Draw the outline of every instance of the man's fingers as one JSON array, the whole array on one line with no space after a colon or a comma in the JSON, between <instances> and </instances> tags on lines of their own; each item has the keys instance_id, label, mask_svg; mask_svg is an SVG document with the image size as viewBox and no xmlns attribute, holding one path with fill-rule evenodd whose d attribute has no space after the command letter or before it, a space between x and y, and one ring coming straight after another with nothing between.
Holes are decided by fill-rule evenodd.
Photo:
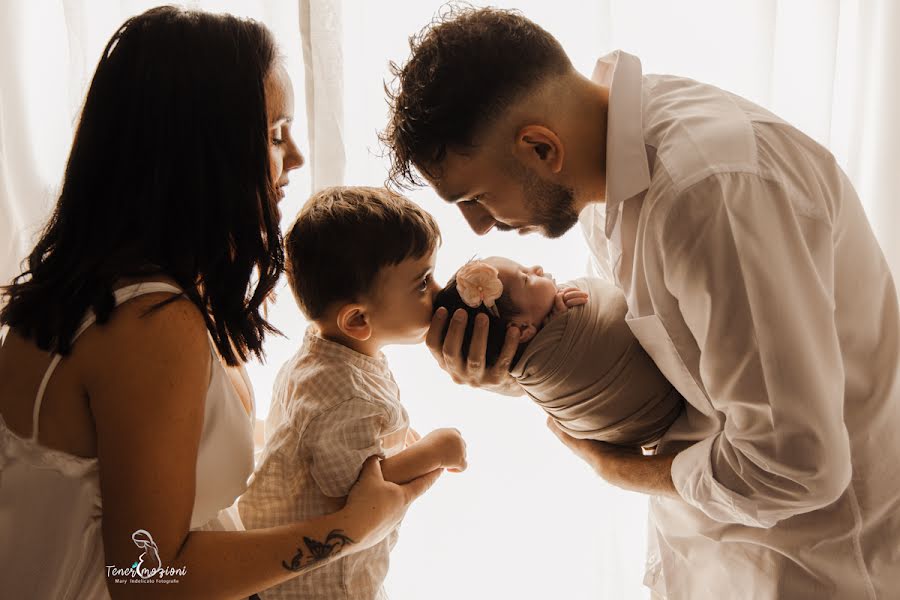
<instances>
[{"instance_id":1,"label":"man's fingers","mask_svg":"<svg viewBox=\"0 0 900 600\"><path fill-rule=\"evenodd\" d=\"M481 380L484 370L486 350L489 326L489 320L487 316L482 313L476 316L474 329L469 349L466 368L467 374L469 380Z\"/></svg>"},{"instance_id":2,"label":"man's fingers","mask_svg":"<svg viewBox=\"0 0 900 600\"><path fill-rule=\"evenodd\" d=\"M511 327L507 329L506 336L497 361L493 368L497 381L507 377L511 362L518 348L521 332L518 327Z\"/></svg>"},{"instance_id":3,"label":"man's fingers","mask_svg":"<svg viewBox=\"0 0 900 600\"><path fill-rule=\"evenodd\" d=\"M585 440L580 440L571 436L560 428L556 421L552 417L548 417L546 422L548 427L556 436L561 441L567 446L573 449L576 449L580 442Z\"/></svg>"},{"instance_id":4,"label":"man's fingers","mask_svg":"<svg viewBox=\"0 0 900 600\"><path fill-rule=\"evenodd\" d=\"M417 478L401 486L406 494L407 503L411 502L423 494L435 483L444 470L439 468Z\"/></svg>"},{"instance_id":5,"label":"man's fingers","mask_svg":"<svg viewBox=\"0 0 900 600\"><path fill-rule=\"evenodd\" d=\"M442 346L442 351L445 370L447 370L452 374L462 370L461 357L461 348L468 315L463 309L458 309L452 316L448 330Z\"/></svg>"},{"instance_id":6,"label":"man's fingers","mask_svg":"<svg viewBox=\"0 0 900 600\"><path fill-rule=\"evenodd\" d=\"M433 315L429 329L426 336L426 345L438 362L442 369L444 368L444 363L441 338L447 321L449 317L447 309L441 306Z\"/></svg>"},{"instance_id":7,"label":"man's fingers","mask_svg":"<svg viewBox=\"0 0 900 600\"><path fill-rule=\"evenodd\" d=\"M553 418L548 416L546 422L547 427L561 440L564 442L566 441L563 437L564 433L558 426Z\"/></svg>"}]
</instances>

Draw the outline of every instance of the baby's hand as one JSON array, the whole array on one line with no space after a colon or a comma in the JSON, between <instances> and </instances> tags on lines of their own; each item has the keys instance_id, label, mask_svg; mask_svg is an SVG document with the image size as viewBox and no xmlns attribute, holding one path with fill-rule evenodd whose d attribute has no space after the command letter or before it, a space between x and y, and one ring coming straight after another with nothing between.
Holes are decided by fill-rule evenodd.
<instances>
[{"instance_id":1,"label":"baby's hand","mask_svg":"<svg viewBox=\"0 0 900 600\"><path fill-rule=\"evenodd\" d=\"M466 451L466 444L458 430L454 428L442 428L433 431L426 435L423 441L428 440L436 449L441 461L441 467L453 472L462 472L467 468Z\"/></svg>"},{"instance_id":2,"label":"baby's hand","mask_svg":"<svg viewBox=\"0 0 900 600\"><path fill-rule=\"evenodd\" d=\"M551 311L551 316L555 316L564 313L570 308L586 304L588 300L588 293L577 288L573 287L559 289L556 295L553 308Z\"/></svg>"}]
</instances>

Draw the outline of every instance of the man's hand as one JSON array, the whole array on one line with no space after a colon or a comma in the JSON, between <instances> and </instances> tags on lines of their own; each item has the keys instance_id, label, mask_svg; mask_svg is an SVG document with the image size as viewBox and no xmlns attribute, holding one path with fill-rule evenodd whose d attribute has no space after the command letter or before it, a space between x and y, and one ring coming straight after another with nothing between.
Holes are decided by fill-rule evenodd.
<instances>
[{"instance_id":1,"label":"man's hand","mask_svg":"<svg viewBox=\"0 0 900 600\"><path fill-rule=\"evenodd\" d=\"M653 495L659 495L680 499L671 477L671 466L676 454L644 456L639 448L624 447L592 440L574 438L561 430L552 417L548 417L547 426L567 447L592 467L597 474L609 483L627 490Z\"/></svg>"},{"instance_id":2,"label":"man's hand","mask_svg":"<svg viewBox=\"0 0 900 600\"><path fill-rule=\"evenodd\" d=\"M468 315L464 310L458 309L453 316L442 344L441 335L449 317L447 310L442 307L435 312L426 339L426 344L442 369L447 372L455 383L488 389L497 393L512 396L522 395L522 390L509 373L510 366L519 344L520 332L518 328L509 328L497 362L490 368L485 368L485 358L489 320L485 314L479 314L476 319L467 360L463 360L461 351Z\"/></svg>"}]
</instances>

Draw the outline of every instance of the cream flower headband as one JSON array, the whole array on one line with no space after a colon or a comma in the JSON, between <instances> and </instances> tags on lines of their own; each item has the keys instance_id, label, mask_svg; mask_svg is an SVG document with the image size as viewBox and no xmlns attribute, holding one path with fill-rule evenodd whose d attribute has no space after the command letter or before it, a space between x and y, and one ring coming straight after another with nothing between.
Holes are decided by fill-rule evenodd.
<instances>
[{"instance_id":1,"label":"cream flower headband","mask_svg":"<svg viewBox=\"0 0 900 600\"><path fill-rule=\"evenodd\" d=\"M494 302L502 295L503 287L498 275L498 269L482 261L471 261L458 270L456 277L457 290L463 302L472 308L476 308L482 304L495 316L499 318L499 312Z\"/></svg>"}]
</instances>

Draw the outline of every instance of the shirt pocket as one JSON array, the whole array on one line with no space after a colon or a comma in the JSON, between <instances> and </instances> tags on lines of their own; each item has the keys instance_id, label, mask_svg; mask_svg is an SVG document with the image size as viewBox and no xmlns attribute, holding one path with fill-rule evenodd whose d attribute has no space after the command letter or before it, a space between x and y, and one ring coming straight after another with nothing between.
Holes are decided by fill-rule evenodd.
<instances>
[{"instance_id":1,"label":"shirt pocket","mask_svg":"<svg viewBox=\"0 0 900 600\"><path fill-rule=\"evenodd\" d=\"M627 324L643 348L650 356L663 374L690 404L705 415L712 416L715 411L701 384L697 382L683 361L675 345L658 316L652 314L641 317L626 318Z\"/></svg>"}]
</instances>

